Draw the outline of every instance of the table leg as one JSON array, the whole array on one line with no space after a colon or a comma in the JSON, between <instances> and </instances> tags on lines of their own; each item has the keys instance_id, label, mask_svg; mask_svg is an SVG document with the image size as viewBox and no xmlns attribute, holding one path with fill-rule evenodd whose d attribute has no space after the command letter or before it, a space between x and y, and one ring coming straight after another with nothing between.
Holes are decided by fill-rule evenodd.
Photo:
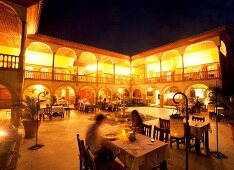
<instances>
[{"instance_id":1,"label":"table leg","mask_svg":"<svg viewBox=\"0 0 234 170\"><path fill-rule=\"evenodd\" d=\"M200 154L200 138L199 140L196 136L195 141L195 149L197 154Z\"/></svg>"},{"instance_id":2,"label":"table leg","mask_svg":"<svg viewBox=\"0 0 234 170\"><path fill-rule=\"evenodd\" d=\"M209 151L209 134L207 130L205 133L205 143L206 151Z\"/></svg>"}]
</instances>

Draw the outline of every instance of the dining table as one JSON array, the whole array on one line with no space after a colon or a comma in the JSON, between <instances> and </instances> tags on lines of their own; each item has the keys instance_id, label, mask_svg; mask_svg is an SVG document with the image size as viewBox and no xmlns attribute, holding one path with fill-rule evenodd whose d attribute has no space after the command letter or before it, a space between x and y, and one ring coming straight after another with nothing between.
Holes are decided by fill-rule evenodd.
<instances>
[{"instance_id":1,"label":"dining table","mask_svg":"<svg viewBox=\"0 0 234 170\"><path fill-rule=\"evenodd\" d=\"M202 140L203 139L203 135L204 133L204 140L205 140L204 142L206 150L207 151L209 151L209 130L211 129L210 127L210 123L208 122L191 121L189 121L189 122L189 127L190 135L195 137L195 150L197 154L200 154L200 140Z\"/></svg>"},{"instance_id":2,"label":"dining table","mask_svg":"<svg viewBox=\"0 0 234 170\"><path fill-rule=\"evenodd\" d=\"M150 137L137 133L135 134L136 140L132 142L121 136L121 134L116 138L113 140L108 139L104 137L104 145L112 151L124 164L128 169L135 170L148 169L152 169L157 166L161 163L166 161L170 159L169 147L167 143L158 140L154 140L154 142L152 142Z\"/></svg>"},{"instance_id":3,"label":"dining table","mask_svg":"<svg viewBox=\"0 0 234 170\"><path fill-rule=\"evenodd\" d=\"M63 106L52 106L52 115L56 117L57 116L61 116L62 119L64 116L64 110Z\"/></svg>"}]
</instances>

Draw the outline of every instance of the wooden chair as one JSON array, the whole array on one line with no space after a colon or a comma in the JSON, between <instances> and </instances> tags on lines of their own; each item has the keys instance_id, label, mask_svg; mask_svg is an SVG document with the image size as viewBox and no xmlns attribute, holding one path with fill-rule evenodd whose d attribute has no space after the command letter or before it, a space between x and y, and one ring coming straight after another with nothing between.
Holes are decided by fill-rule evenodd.
<instances>
[{"instance_id":1,"label":"wooden chair","mask_svg":"<svg viewBox=\"0 0 234 170\"><path fill-rule=\"evenodd\" d=\"M157 140L159 140L167 143L168 141L169 133L169 129L164 129L154 126L153 134L153 138ZM165 159L164 161L163 161L157 166L153 168L153 170L160 169L160 170L163 169L167 169L167 163Z\"/></svg>"},{"instance_id":2,"label":"wooden chair","mask_svg":"<svg viewBox=\"0 0 234 170\"><path fill-rule=\"evenodd\" d=\"M164 129L154 126L153 134L153 138L157 140L163 141L167 143L169 138L169 129Z\"/></svg>"},{"instance_id":3,"label":"wooden chair","mask_svg":"<svg viewBox=\"0 0 234 170\"><path fill-rule=\"evenodd\" d=\"M52 118L52 107L48 107L44 108L44 115L48 117L49 117L50 121ZM44 116L43 119L44 121Z\"/></svg>"},{"instance_id":4,"label":"wooden chair","mask_svg":"<svg viewBox=\"0 0 234 170\"><path fill-rule=\"evenodd\" d=\"M185 146L185 129L183 119L172 119L171 117L170 122L170 147L172 147L172 143L176 142L177 144L177 149L179 149L179 144L184 144Z\"/></svg>"},{"instance_id":5,"label":"wooden chair","mask_svg":"<svg viewBox=\"0 0 234 170\"><path fill-rule=\"evenodd\" d=\"M148 125L143 123L144 135L150 137L151 137L151 133L152 125Z\"/></svg>"},{"instance_id":6,"label":"wooden chair","mask_svg":"<svg viewBox=\"0 0 234 170\"><path fill-rule=\"evenodd\" d=\"M170 120L166 119L159 118L159 124L160 126L159 127L163 129L168 129L170 134Z\"/></svg>"},{"instance_id":7,"label":"wooden chair","mask_svg":"<svg viewBox=\"0 0 234 170\"><path fill-rule=\"evenodd\" d=\"M205 117L193 116L192 115L192 120L195 121L205 122Z\"/></svg>"},{"instance_id":8,"label":"wooden chair","mask_svg":"<svg viewBox=\"0 0 234 170\"><path fill-rule=\"evenodd\" d=\"M79 138L79 134L77 134L77 141L79 150L79 154L78 157L79 155L80 165L80 170L86 170L90 168L91 166L89 163L88 155L84 144L84 141Z\"/></svg>"},{"instance_id":9,"label":"wooden chair","mask_svg":"<svg viewBox=\"0 0 234 170\"><path fill-rule=\"evenodd\" d=\"M195 121L205 122L205 117L193 116L192 115L192 120ZM205 135L203 132L202 137L201 143L202 141L203 145L205 140ZM194 137L192 140L193 142Z\"/></svg>"},{"instance_id":10,"label":"wooden chair","mask_svg":"<svg viewBox=\"0 0 234 170\"><path fill-rule=\"evenodd\" d=\"M124 170L124 168L121 164L116 161L111 162L103 165L98 164L98 156L94 154L90 151L89 147L87 147L87 153L90 166L90 170Z\"/></svg>"}]
</instances>

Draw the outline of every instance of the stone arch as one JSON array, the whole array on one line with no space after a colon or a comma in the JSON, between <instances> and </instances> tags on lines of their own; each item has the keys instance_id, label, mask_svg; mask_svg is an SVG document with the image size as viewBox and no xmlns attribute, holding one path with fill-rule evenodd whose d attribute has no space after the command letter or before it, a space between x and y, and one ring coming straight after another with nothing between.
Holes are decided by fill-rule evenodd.
<instances>
[{"instance_id":1,"label":"stone arch","mask_svg":"<svg viewBox=\"0 0 234 170\"><path fill-rule=\"evenodd\" d=\"M59 86L55 91L54 96L56 96L57 100L57 104L60 105L69 105L74 104L75 98L75 91L71 86L65 85L61 85L63 86Z\"/></svg>"},{"instance_id":2,"label":"stone arch","mask_svg":"<svg viewBox=\"0 0 234 170\"><path fill-rule=\"evenodd\" d=\"M78 59L78 69L79 75L85 75L94 76L96 75L97 65L97 61L96 57L93 53L87 52L83 52Z\"/></svg>"},{"instance_id":3,"label":"stone arch","mask_svg":"<svg viewBox=\"0 0 234 170\"><path fill-rule=\"evenodd\" d=\"M131 66L132 64L132 68L131 72L134 77L133 76L134 80L137 80L137 78L144 78L140 76L144 75L145 69L145 59L143 58L139 58L141 59L137 59L133 61L132 60Z\"/></svg>"},{"instance_id":4,"label":"stone arch","mask_svg":"<svg viewBox=\"0 0 234 170\"><path fill-rule=\"evenodd\" d=\"M13 101L12 90L11 92L9 87L8 89L8 87L4 85L0 82L0 109L7 109L11 108L11 106L13 103L12 99Z\"/></svg>"},{"instance_id":5,"label":"stone arch","mask_svg":"<svg viewBox=\"0 0 234 170\"><path fill-rule=\"evenodd\" d=\"M173 98L174 94L180 91L178 87L174 86L169 86L165 88L164 91L164 102L163 100L164 104L165 105L172 106L177 105L173 102Z\"/></svg>"},{"instance_id":6,"label":"stone arch","mask_svg":"<svg viewBox=\"0 0 234 170\"><path fill-rule=\"evenodd\" d=\"M91 86L84 86L80 88L78 92L78 94L80 98L81 101L82 99L83 103L88 103L95 104L96 102L96 90Z\"/></svg>"},{"instance_id":7,"label":"stone arch","mask_svg":"<svg viewBox=\"0 0 234 170\"><path fill-rule=\"evenodd\" d=\"M98 62L98 76L105 77L104 73L105 74L114 74L114 69L113 60L109 57L105 56L101 56L101 57Z\"/></svg>"},{"instance_id":8,"label":"stone arch","mask_svg":"<svg viewBox=\"0 0 234 170\"><path fill-rule=\"evenodd\" d=\"M106 98L106 101L109 102L112 100L112 93L110 88L106 87L103 87L99 89L98 96L98 100L101 101L105 98Z\"/></svg>"},{"instance_id":9,"label":"stone arch","mask_svg":"<svg viewBox=\"0 0 234 170\"><path fill-rule=\"evenodd\" d=\"M41 92L47 91L49 93L45 96L41 95L39 96L40 100L44 101L40 103L40 104L42 108L46 106L46 104L50 104L50 100L49 95L50 97L50 92L49 88L44 85L40 84L32 84L34 85L30 85L24 88L23 94L22 98L23 96L23 100L24 99L26 95L38 99L38 96L40 93Z\"/></svg>"},{"instance_id":10,"label":"stone arch","mask_svg":"<svg viewBox=\"0 0 234 170\"><path fill-rule=\"evenodd\" d=\"M158 56L157 55L153 55L148 57L147 57L145 61L147 73L145 74L147 74L146 77L149 78L156 77L160 77L160 60Z\"/></svg>"},{"instance_id":11,"label":"stone arch","mask_svg":"<svg viewBox=\"0 0 234 170\"><path fill-rule=\"evenodd\" d=\"M191 45L186 48L184 54L184 67L186 67L203 64L207 64L212 63L219 62L219 53L218 48L213 41L204 41L194 44Z\"/></svg>"},{"instance_id":12,"label":"stone arch","mask_svg":"<svg viewBox=\"0 0 234 170\"><path fill-rule=\"evenodd\" d=\"M60 47L55 54L55 58L54 63L55 71L56 73L69 74L76 74L76 63L77 57L75 51L70 48L64 47Z\"/></svg>"},{"instance_id":13,"label":"stone arch","mask_svg":"<svg viewBox=\"0 0 234 170\"><path fill-rule=\"evenodd\" d=\"M18 14L14 8L5 3L1 1L0 4L0 20L6 22L2 22L0 27L1 31L0 39L1 39L0 45L5 46L5 50L10 49L11 53L8 53L6 54L19 55L18 50L20 47L21 41L21 37L22 23L20 19ZM11 41L8 40L10 39ZM10 47L12 48L9 48Z\"/></svg>"},{"instance_id":14,"label":"stone arch","mask_svg":"<svg viewBox=\"0 0 234 170\"><path fill-rule=\"evenodd\" d=\"M27 47L26 51L25 62L26 78L32 78L37 75L32 74L37 71L41 72L40 76L43 76L44 79L51 79L51 74L47 74L49 73L52 73L53 53L50 47L50 46L44 43L38 42L33 42Z\"/></svg>"},{"instance_id":15,"label":"stone arch","mask_svg":"<svg viewBox=\"0 0 234 170\"><path fill-rule=\"evenodd\" d=\"M126 60L123 60L119 59L115 61L115 70L116 76L120 75L121 76L128 76L130 73L130 62Z\"/></svg>"},{"instance_id":16,"label":"stone arch","mask_svg":"<svg viewBox=\"0 0 234 170\"><path fill-rule=\"evenodd\" d=\"M203 84L193 84L189 86L188 86L185 91L185 93L188 98L190 102L194 102L197 97L199 98L199 101L205 104L208 104L209 99L208 94L208 89L209 89L207 85Z\"/></svg>"},{"instance_id":17,"label":"stone arch","mask_svg":"<svg viewBox=\"0 0 234 170\"><path fill-rule=\"evenodd\" d=\"M167 81L178 80L182 80L182 76L181 78L183 68L182 67L182 56L178 50L172 50L165 52L162 56L162 77L166 79ZM180 77L174 76L176 75L180 75Z\"/></svg>"}]
</instances>

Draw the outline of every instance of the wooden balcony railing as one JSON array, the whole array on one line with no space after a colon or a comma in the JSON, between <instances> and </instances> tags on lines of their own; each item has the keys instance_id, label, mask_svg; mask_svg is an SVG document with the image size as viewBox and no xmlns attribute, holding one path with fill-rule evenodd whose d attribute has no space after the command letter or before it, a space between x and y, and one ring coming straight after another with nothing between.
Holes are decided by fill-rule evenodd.
<instances>
[{"instance_id":1,"label":"wooden balcony railing","mask_svg":"<svg viewBox=\"0 0 234 170\"><path fill-rule=\"evenodd\" d=\"M48 72L33 71L31 71L25 70L25 78L28 79L39 79L48 80L52 80L52 73Z\"/></svg>"},{"instance_id":2,"label":"wooden balcony railing","mask_svg":"<svg viewBox=\"0 0 234 170\"><path fill-rule=\"evenodd\" d=\"M134 84L146 84L159 83L168 82L187 81L200 80L221 78L220 77L220 70L213 70L209 71L197 72L189 73L185 73L184 76L184 81L183 78L182 80L183 76L182 74L177 74L164 76L160 77L143 78L136 77L132 78L131 83ZM55 73L54 76L54 80L61 81L68 81L77 82L90 83L111 84L130 84L130 76L116 75L114 80L114 75L110 75L103 77L98 77L98 80L95 76L91 76L79 75L77 78L77 75L73 74L69 74ZM25 70L25 78L28 79L37 79L48 80L52 80L52 73L48 72L32 71Z\"/></svg>"},{"instance_id":3,"label":"wooden balcony railing","mask_svg":"<svg viewBox=\"0 0 234 170\"><path fill-rule=\"evenodd\" d=\"M220 78L221 74L220 75L220 70L212 70L208 71L199 72L189 73L185 73L184 76L184 80L181 78L183 77L182 74L177 74L165 76L162 76L161 80L159 77L154 77L143 79L144 78L138 79L134 78L132 82L132 84L139 84L150 83L148 84L157 83L171 82L184 81L202 80L211 79L213 79Z\"/></svg>"},{"instance_id":4,"label":"wooden balcony railing","mask_svg":"<svg viewBox=\"0 0 234 170\"><path fill-rule=\"evenodd\" d=\"M0 68L5 68L18 69L19 65L18 66L19 60L19 56L5 54L1 54L0 52Z\"/></svg>"}]
</instances>

